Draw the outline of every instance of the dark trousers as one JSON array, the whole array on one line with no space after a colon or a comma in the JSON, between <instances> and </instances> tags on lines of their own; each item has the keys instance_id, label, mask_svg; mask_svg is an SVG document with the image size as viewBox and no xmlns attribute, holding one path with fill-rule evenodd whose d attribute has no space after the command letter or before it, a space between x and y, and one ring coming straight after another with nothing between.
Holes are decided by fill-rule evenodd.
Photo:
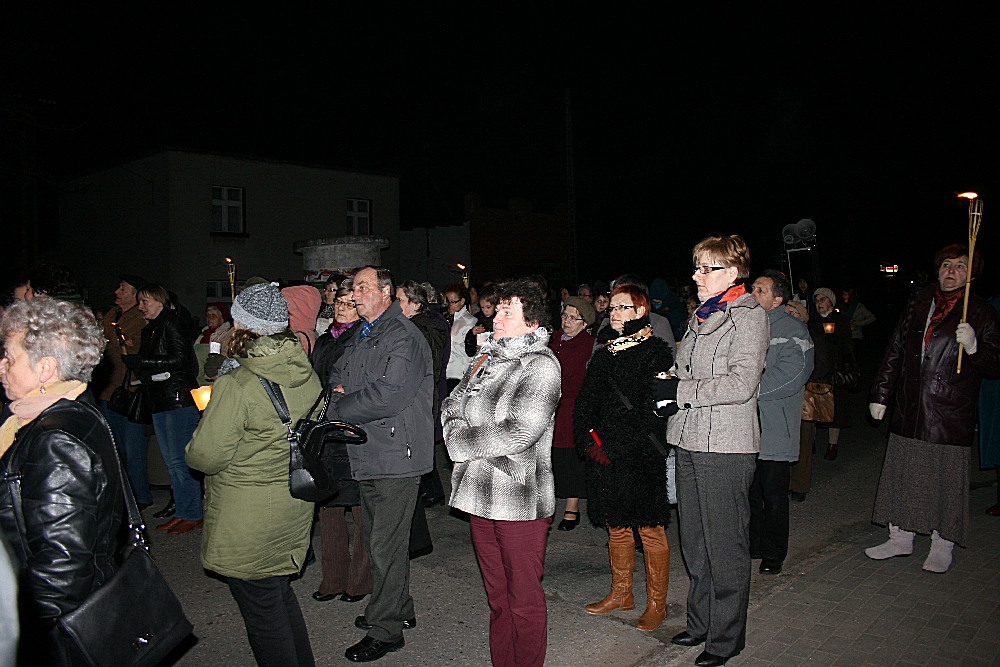
<instances>
[{"instance_id":1,"label":"dark trousers","mask_svg":"<svg viewBox=\"0 0 1000 667\"><path fill-rule=\"evenodd\" d=\"M754 472L756 454L742 454L691 452L678 447L676 468L680 545L690 578L690 585L687 603L687 631L694 636L707 638L706 652L725 657L735 655L744 648L751 573L748 528L750 517L748 495Z\"/></svg>"},{"instance_id":2,"label":"dark trousers","mask_svg":"<svg viewBox=\"0 0 1000 667\"><path fill-rule=\"evenodd\" d=\"M787 557L789 530L789 501L788 496L790 463L786 461L775 461L758 459L749 494L750 510L751 510L749 546L751 554L759 554L762 558L783 561Z\"/></svg>"},{"instance_id":3,"label":"dark trousers","mask_svg":"<svg viewBox=\"0 0 1000 667\"><path fill-rule=\"evenodd\" d=\"M490 629L489 640L493 667L542 667L546 655L547 637L547 610L541 581L544 569L544 556L551 517L529 521L507 521L491 520L472 515L470 519L471 536L487 593L490 610Z\"/></svg>"},{"instance_id":4,"label":"dark trousers","mask_svg":"<svg viewBox=\"0 0 1000 667\"><path fill-rule=\"evenodd\" d=\"M416 502L414 508L414 510L411 522L411 527L408 545L408 550L411 552L432 547L432 540L426 518L425 508L421 502Z\"/></svg>"},{"instance_id":5,"label":"dark trousers","mask_svg":"<svg viewBox=\"0 0 1000 667\"><path fill-rule=\"evenodd\" d=\"M360 505L351 507L322 507L319 512L323 578L318 590L320 594L337 594L344 593L353 596L370 594L372 588L371 576L365 544ZM346 515L350 511L354 522L354 537L350 549L346 520Z\"/></svg>"},{"instance_id":6,"label":"dark trousers","mask_svg":"<svg viewBox=\"0 0 1000 667\"><path fill-rule=\"evenodd\" d=\"M288 575L248 581L228 577L228 585L243 617L250 645L257 663L261 667L314 667L315 663L305 623L295 595L291 588Z\"/></svg>"},{"instance_id":7,"label":"dark trousers","mask_svg":"<svg viewBox=\"0 0 1000 667\"><path fill-rule=\"evenodd\" d=\"M360 481L362 516L372 581L372 591L365 613L367 622L372 626L367 635L382 642L397 642L402 636L402 621L415 617L413 600L409 593L409 534L419 486L419 477L366 480Z\"/></svg>"},{"instance_id":8,"label":"dark trousers","mask_svg":"<svg viewBox=\"0 0 1000 667\"><path fill-rule=\"evenodd\" d=\"M127 418L109 409L107 401L101 400L99 406L114 436L121 459L125 466L127 476L133 491L137 503L152 503L151 489L147 477L147 457L148 439L145 434L143 425L130 422Z\"/></svg>"}]
</instances>

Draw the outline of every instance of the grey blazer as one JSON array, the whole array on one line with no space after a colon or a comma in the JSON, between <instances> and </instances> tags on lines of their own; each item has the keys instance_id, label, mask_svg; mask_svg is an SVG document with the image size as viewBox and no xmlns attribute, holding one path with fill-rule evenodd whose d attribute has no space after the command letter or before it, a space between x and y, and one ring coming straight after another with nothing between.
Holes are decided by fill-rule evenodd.
<instances>
[{"instance_id":1,"label":"grey blazer","mask_svg":"<svg viewBox=\"0 0 1000 667\"><path fill-rule=\"evenodd\" d=\"M729 304L726 311L713 313L705 322L699 324L696 315L692 315L678 349L672 374L680 379L677 396L679 411L668 420L667 441L691 452L738 453L758 453L760 449L760 430L757 411L757 394L770 337L767 313L750 294L745 294Z\"/></svg>"}]
</instances>

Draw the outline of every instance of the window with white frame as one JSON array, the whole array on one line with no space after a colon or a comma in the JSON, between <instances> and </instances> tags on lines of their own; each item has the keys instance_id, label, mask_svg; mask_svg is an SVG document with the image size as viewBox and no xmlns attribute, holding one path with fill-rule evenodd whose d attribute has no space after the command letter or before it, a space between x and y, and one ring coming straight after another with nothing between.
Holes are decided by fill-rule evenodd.
<instances>
[{"instance_id":1,"label":"window with white frame","mask_svg":"<svg viewBox=\"0 0 1000 667\"><path fill-rule=\"evenodd\" d=\"M208 280L206 286L206 296L208 302L220 301L227 302L231 302L231 289L228 279L220 280ZM237 291L241 290L246 281L240 280L235 282L234 286Z\"/></svg>"},{"instance_id":2,"label":"window with white frame","mask_svg":"<svg viewBox=\"0 0 1000 667\"><path fill-rule=\"evenodd\" d=\"M212 224L211 231L218 233L236 233L241 234L245 233L244 201L244 187L212 186Z\"/></svg>"},{"instance_id":3,"label":"window with white frame","mask_svg":"<svg viewBox=\"0 0 1000 667\"><path fill-rule=\"evenodd\" d=\"M347 198L347 227L351 234L356 235L371 235L371 200Z\"/></svg>"}]
</instances>

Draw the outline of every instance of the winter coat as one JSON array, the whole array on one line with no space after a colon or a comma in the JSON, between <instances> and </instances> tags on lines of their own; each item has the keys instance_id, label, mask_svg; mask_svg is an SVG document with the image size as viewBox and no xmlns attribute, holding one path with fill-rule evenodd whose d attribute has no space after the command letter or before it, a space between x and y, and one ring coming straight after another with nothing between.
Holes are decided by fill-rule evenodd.
<instances>
[{"instance_id":1,"label":"winter coat","mask_svg":"<svg viewBox=\"0 0 1000 667\"><path fill-rule=\"evenodd\" d=\"M175 311L165 307L156 318L151 321L142 329L140 350L137 356L136 373L148 392L155 413L193 406L194 402L189 391L197 386L198 364L190 341L191 337L181 316ZM167 379L157 380L153 376L162 377L162 373L170 375Z\"/></svg>"},{"instance_id":2,"label":"winter coat","mask_svg":"<svg viewBox=\"0 0 1000 667\"><path fill-rule=\"evenodd\" d=\"M316 334L315 330L317 317L322 303L322 296L319 290L309 285L298 285L282 289L281 293L288 305L289 319L289 329L296 333L307 354L311 354L316 340Z\"/></svg>"},{"instance_id":3,"label":"winter coat","mask_svg":"<svg viewBox=\"0 0 1000 667\"><path fill-rule=\"evenodd\" d=\"M848 306L844 314L850 323L852 339L859 340L863 340L863 327L873 323L877 320L876 316L862 303L856 302Z\"/></svg>"},{"instance_id":4,"label":"winter coat","mask_svg":"<svg viewBox=\"0 0 1000 667\"><path fill-rule=\"evenodd\" d=\"M450 332L451 352L447 367L447 379L462 379L472 357L465 351L465 336L477 323L475 316L471 315L467 309L463 307L454 316Z\"/></svg>"},{"instance_id":5,"label":"winter coat","mask_svg":"<svg viewBox=\"0 0 1000 667\"><path fill-rule=\"evenodd\" d=\"M328 332L318 337L313 352L310 356L310 361L320 380L321 384L326 385L333 366L344 353L346 342L355 335L360 328L360 319L349 329L335 338Z\"/></svg>"},{"instance_id":6,"label":"winter coat","mask_svg":"<svg viewBox=\"0 0 1000 667\"><path fill-rule=\"evenodd\" d=\"M431 303L427 313L428 317L445 331L446 338L441 357L441 372L436 377L436 394L438 409L434 422L434 439L435 443L443 441L443 433L440 418L440 405L449 394L447 372L451 352L450 335L450 326L447 320L441 313L437 303Z\"/></svg>"},{"instance_id":7,"label":"winter coat","mask_svg":"<svg viewBox=\"0 0 1000 667\"><path fill-rule=\"evenodd\" d=\"M293 422L300 420L319 395L321 387L295 334L288 332L256 339L238 359L240 365L214 382L212 397L186 449L188 466L205 473L204 526L201 549L202 567L224 576L248 581L297 573L303 566L310 539L314 505L291 497L288 486L289 447L287 433L257 375L279 384Z\"/></svg>"},{"instance_id":8,"label":"winter coat","mask_svg":"<svg viewBox=\"0 0 1000 667\"><path fill-rule=\"evenodd\" d=\"M22 575L20 579L24 598L20 618L23 650L33 656L33 664L50 664L42 657L43 643L66 647L55 625L58 618L76 609L92 593L111 578L117 568L113 558L117 549L117 535L122 526L123 496L113 438L88 391L75 400L59 400L19 430L15 439L0 461L6 482L0 486L0 528L9 546L12 564ZM21 507L16 516L15 503Z\"/></svg>"},{"instance_id":9,"label":"winter coat","mask_svg":"<svg viewBox=\"0 0 1000 667\"><path fill-rule=\"evenodd\" d=\"M478 335L472 332L475 326L483 326L486 332L492 333L493 329L493 319L485 316L481 311L474 314L477 320L477 324L467 332L465 339L465 350L467 355L471 358L475 357L478 350Z\"/></svg>"},{"instance_id":10,"label":"winter coat","mask_svg":"<svg viewBox=\"0 0 1000 667\"><path fill-rule=\"evenodd\" d=\"M429 345L432 356L434 378L439 378L441 374L444 348L449 344L447 327L441 325L422 310L409 319L420 331ZM436 389L433 393L433 414L436 422L438 421L440 405L440 400Z\"/></svg>"},{"instance_id":11,"label":"winter coat","mask_svg":"<svg viewBox=\"0 0 1000 667\"><path fill-rule=\"evenodd\" d=\"M670 345L672 349L676 347L676 342L670 322L667 318L656 313L650 313L648 317L653 329L653 336L666 342ZM600 321L595 338L594 347L595 353L601 346L600 340L607 340L609 336L613 338L617 335L611 327L610 316L610 310L605 311L606 316Z\"/></svg>"},{"instance_id":12,"label":"winter coat","mask_svg":"<svg viewBox=\"0 0 1000 667\"><path fill-rule=\"evenodd\" d=\"M376 321L367 337L360 339L360 331L348 341L343 355L334 365L328 381L333 385L342 384L345 394L333 393L331 403L332 417L357 424L365 429L368 439L365 444L348 446L354 479L359 480L418 476L430 471L433 465L433 392L435 383L431 350L419 329L403 315L398 302L393 302Z\"/></svg>"},{"instance_id":13,"label":"winter coat","mask_svg":"<svg viewBox=\"0 0 1000 667\"><path fill-rule=\"evenodd\" d=\"M977 339L977 352L973 355L963 352L962 373L956 373L958 350L955 333L962 314L961 299L935 328L924 350L923 339L932 309L936 286L932 286L917 293L901 316L891 338L871 392L871 402L887 405L893 397L896 405L890 424L890 431L898 435L931 443L969 447L973 439L980 386L984 376L993 379L1000 377L1000 316L984 299L974 294L970 295L967 321L975 331Z\"/></svg>"},{"instance_id":14,"label":"winter coat","mask_svg":"<svg viewBox=\"0 0 1000 667\"><path fill-rule=\"evenodd\" d=\"M594 337L584 331L568 340L562 340L562 329L558 329L552 335L549 346L559 361L561 369L561 398L556 410L553 448L575 448L573 420L575 401L582 385L593 350Z\"/></svg>"},{"instance_id":15,"label":"winter coat","mask_svg":"<svg viewBox=\"0 0 1000 667\"><path fill-rule=\"evenodd\" d=\"M692 452L735 453L758 453L760 448L760 430L757 411L757 394L770 337L767 314L750 294L745 294L728 304L727 310L713 313L701 324L695 314L688 320L687 329L678 349L672 375L680 379L677 392L678 413L669 418L668 439L670 443Z\"/></svg>"},{"instance_id":16,"label":"winter coat","mask_svg":"<svg viewBox=\"0 0 1000 667\"><path fill-rule=\"evenodd\" d=\"M798 460L800 445L800 427L805 385L812 373L814 361L814 345L805 324L785 312L782 306L767 311L770 331L770 342L766 353L764 370L761 377L758 404L761 433L759 458L765 460L794 462Z\"/></svg>"},{"instance_id":17,"label":"winter coat","mask_svg":"<svg viewBox=\"0 0 1000 667\"><path fill-rule=\"evenodd\" d=\"M586 457L587 504L589 517L595 526L634 527L667 525L669 517L666 483L666 444L664 436L665 422L654 414L651 408L652 396L649 383L655 373L670 368L673 361L673 351L668 343L654 336L637 345L614 353L603 344L592 357L575 403L574 418L574 439L580 454ZM584 453L594 442L589 432L592 428L603 443L603 451L612 463L607 466L599 465ZM625 323L623 335L631 335L649 324L649 318L643 317ZM610 327L602 331L601 344L616 339L620 335ZM664 449L661 453L653 439ZM627 406L618 393L628 400Z\"/></svg>"},{"instance_id":18,"label":"winter coat","mask_svg":"<svg viewBox=\"0 0 1000 667\"><path fill-rule=\"evenodd\" d=\"M548 347L549 333L543 327L522 336L491 339L479 350L484 362L476 368L475 363L441 406L446 448L454 464L450 505L469 514L492 520L528 521L552 516L555 510L554 481L551 463L551 452L555 410L560 397L561 372L557 359Z\"/></svg>"}]
</instances>

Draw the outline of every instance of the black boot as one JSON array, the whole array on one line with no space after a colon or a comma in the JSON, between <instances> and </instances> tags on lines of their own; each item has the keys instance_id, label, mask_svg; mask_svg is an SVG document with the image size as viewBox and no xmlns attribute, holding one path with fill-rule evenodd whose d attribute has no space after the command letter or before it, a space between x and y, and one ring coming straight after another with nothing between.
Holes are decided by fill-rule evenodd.
<instances>
[{"instance_id":1,"label":"black boot","mask_svg":"<svg viewBox=\"0 0 1000 667\"><path fill-rule=\"evenodd\" d=\"M161 510L153 514L153 518L165 518L172 517L175 513L175 503L174 498L172 490L171 492L170 499L167 505Z\"/></svg>"}]
</instances>

